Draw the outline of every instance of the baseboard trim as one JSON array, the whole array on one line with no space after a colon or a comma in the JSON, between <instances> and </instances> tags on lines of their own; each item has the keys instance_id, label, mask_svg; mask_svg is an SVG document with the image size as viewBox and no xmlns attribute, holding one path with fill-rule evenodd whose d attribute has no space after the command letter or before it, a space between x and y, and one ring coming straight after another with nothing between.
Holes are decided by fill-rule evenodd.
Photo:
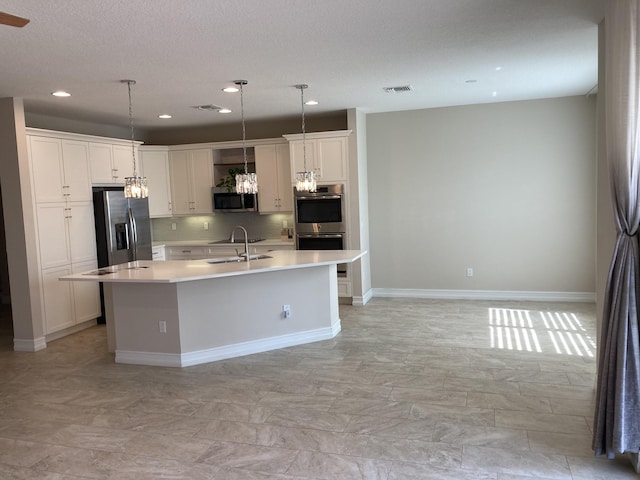
<instances>
[{"instance_id":1,"label":"baseboard trim","mask_svg":"<svg viewBox=\"0 0 640 480\"><path fill-rule=\"evenodd\" d=\"M72 334L97 325L97 319L91 319L83 322L52 333L46 335L46 340L49 342Z\"/></svg>"},{"instance_id":2,"label":"baseboard trim","mask_svg":"<svg viewBox=\"0 0 640 480\"><path fill-rule=\"evenodd\" d=\"M370 301L373 296L373 289L369 289L363 296L354 296L352 301L352 305L359 306L363 306Z\"/></svg>"},{"instance_id":3,"label":"baseboard trim","mask_svg":"<svg viewBox=\"0 0 640 480\"><path fill-rule=\"evenodd\" d=\"M187 367L247 355L298 345L334 338L341 330L341 323L339 319L330 327L290 334L220 347L178 354L116 350L115 363L170 367Z\"/></svg>"},{"instance_id":4,"label":"baseboard trim","mask_svg":"<svg viewBox=\"0 0 640 480\"><path fill-rule=\"evenodd\" d=\"M35 339L18 339L14 338L13 342L14 346L14 351L27 352L34 352L45 349L47 346L46 340L43 336Z\"/></svg>"},{"instance_id":5,"label":"baseboard trim","mask_svg":"<svg viewBox=\"0 0 640 480\"><path fill-rule=\"evenodd\" d=\"M490 300L519 301L538 301L561 302L595 302L595 293L591 292L561 292L527 291L504 291L482 290L451 290L429 289L397 289L373 288L373 297L444 299Z\"/></svg>"}]
</instances>

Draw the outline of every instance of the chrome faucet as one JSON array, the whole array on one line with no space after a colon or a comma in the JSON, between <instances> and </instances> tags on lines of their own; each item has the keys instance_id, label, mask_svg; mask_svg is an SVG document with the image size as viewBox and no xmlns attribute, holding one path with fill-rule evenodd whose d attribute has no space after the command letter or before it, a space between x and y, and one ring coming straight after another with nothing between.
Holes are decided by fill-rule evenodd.
<instances>
[{"instance_id":1,"label":"chrome faucet","mask_svg":"<svg viewBox=\"0 0 640 480\"><path fill-rule=\"evenodd\" d=\"M240 229L244 232L245 248L245 261L249 263L250 257L249 247L248 236L248 232L243 226L239 225L234 227L233 228L231 234L230 241L233 243L235 239L235 230L239 228Z\"/></svg>"}]
</instances>

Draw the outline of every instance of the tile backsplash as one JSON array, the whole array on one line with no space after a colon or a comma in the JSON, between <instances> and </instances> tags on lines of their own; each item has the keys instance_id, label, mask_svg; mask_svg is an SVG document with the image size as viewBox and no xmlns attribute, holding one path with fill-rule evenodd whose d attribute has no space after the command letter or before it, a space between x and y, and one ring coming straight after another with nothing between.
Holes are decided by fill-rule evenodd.
<instances>
[{"instance_id":1,"label":"tile backsplash","mask_svg":"<svg viewBox=\"0 0 640 480\"><path fill-rule=\"evenodd\" d=\"M262 215L252 212L244 212L242 213L219 213L208 215L171 217L167 218L151 218L153 241L209 240L214 241L228 238L234 226L241 225L247 229L250 238L280 239L285 220L289 228L293 228L293 214L276 214ZM207 223L208 229L204 228ZM175 223L175 230L172 228Z\"/></svg>"}]
</instances>

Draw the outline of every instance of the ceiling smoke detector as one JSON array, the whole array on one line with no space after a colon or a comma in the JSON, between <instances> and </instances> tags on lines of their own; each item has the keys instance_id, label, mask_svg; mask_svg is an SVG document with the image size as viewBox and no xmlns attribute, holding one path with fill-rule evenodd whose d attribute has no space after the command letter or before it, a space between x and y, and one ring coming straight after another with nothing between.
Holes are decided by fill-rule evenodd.
<instances>
[{"instance_id":1,"label":"ceiling smoke detector","mask_svg":"<svg viewBox=\"0 0 640 480\"><path fill-rule=\"evenodd\" d=\"M405 86L385 87L382 89L387 93L400 93L412 91L415 89L410 85L403 85Z\"/></svg>"}]
</instances>

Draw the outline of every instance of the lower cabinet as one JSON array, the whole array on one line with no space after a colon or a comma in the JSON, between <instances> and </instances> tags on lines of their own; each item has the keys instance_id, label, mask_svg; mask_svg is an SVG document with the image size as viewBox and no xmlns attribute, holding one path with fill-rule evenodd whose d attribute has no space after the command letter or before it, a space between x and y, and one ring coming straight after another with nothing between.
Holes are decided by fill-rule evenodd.
<instances>
[{"instance_id":1,"label":"lower cabinet","mask_svg":"<svg viewBox=\"0 0 640 480\"><path fill-rule=\"evenodd\" d=\"M152 260L157 261L164 261L167 259L165 246L155 246L153 247L152 248Z\"/></svg>"},{"instance_id":2,"label":"lower cabinet","mask_svg":"<svg viewBox=\"0 0 640 480\"><path fill-rule=\"evenodd\" d=\"M70 266L64 266L47 269L42 271L41 275L44 304L45 332L49 334L74 325L75 321L73 310L73 295L71 282L59 281L59 277L72 274Z\"/></svg>"},{"instance_id":3,"label":"lower cabinet","mask_svg":"<svg viewBox=\"0 0 640 480\"><path fill-rule=\"evenodd\" d=\"M41 275L44 305L45 330L47 335L95 318L100 317L100 301L98 284L94 282L75 282L59 281L60 277L97 268L97 261L92 261L69 266L56 267L42 270Z\"/></svg>"}]
</instances>

